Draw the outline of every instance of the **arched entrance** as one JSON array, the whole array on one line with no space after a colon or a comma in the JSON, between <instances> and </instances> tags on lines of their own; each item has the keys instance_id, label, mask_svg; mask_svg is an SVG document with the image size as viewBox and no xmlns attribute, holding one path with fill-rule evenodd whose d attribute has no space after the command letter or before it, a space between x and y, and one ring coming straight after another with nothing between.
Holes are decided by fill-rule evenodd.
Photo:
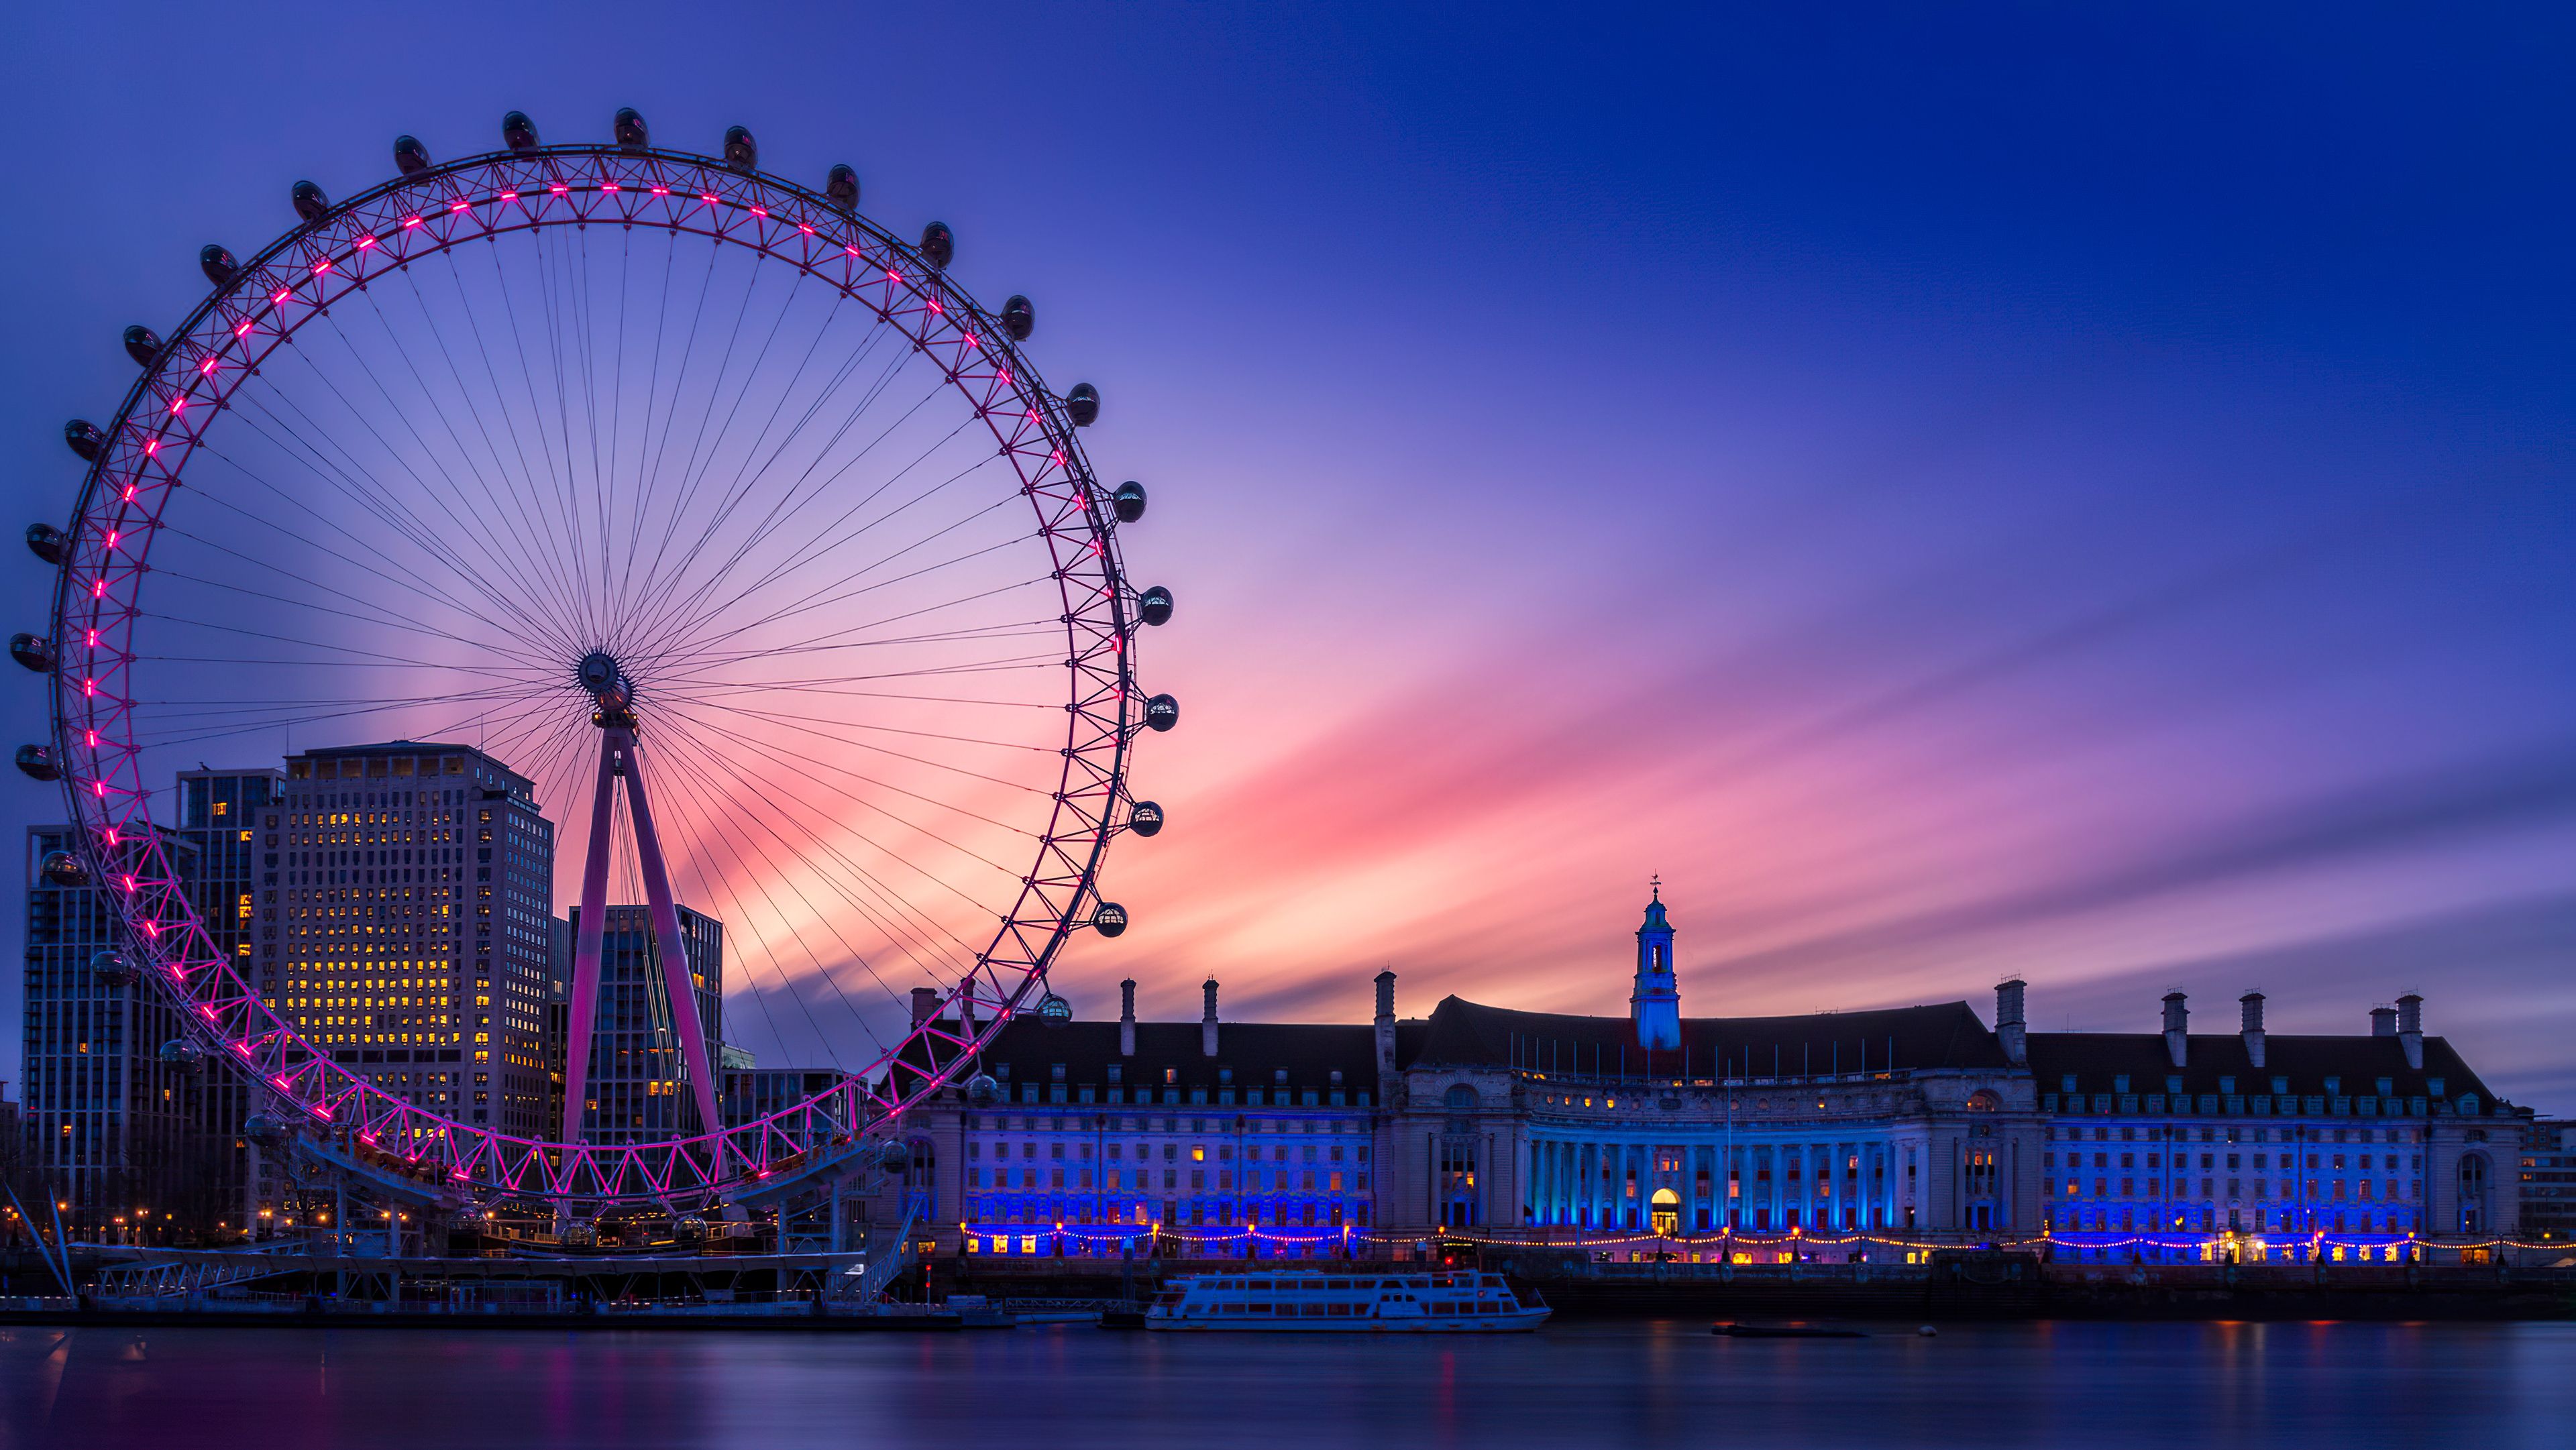
<instances>
[{"instance_id":1,"label":"arched entrance","mask_svg":"<svg viewBox=\"0 0 2576 1450\"><path fill-rule=\"evenodd\" d=\"M1676 1235L1679 1230L1679 1201L1677 1193L1669 1188L1659 1188L1653 1193L1650 1204L1652 1229L1656 1235L1667 1237Z\"/></svg>"}]
</instances>

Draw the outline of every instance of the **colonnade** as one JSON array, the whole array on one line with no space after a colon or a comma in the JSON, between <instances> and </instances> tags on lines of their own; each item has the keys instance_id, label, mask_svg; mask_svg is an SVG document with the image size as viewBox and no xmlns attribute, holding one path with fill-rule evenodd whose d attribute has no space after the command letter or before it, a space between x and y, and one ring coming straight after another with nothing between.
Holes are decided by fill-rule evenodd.
<instances>
[{"instance_id":1,"label":"colonnade","mask_svg":"<svg viewBox=\"0 0 2576 1450\"><path fill-rule=\"evenodd\" d=\"M1921 1171L1919 1146L1879 1136L1822 1139L1775 1134L1724 1142L1659 1140L1641 1134L1576 1138L1536 1137L1528 1147L1533 1225L1642 1232L1654 1229L1658 1190L1671 1194L1672 1229L1679 1232L1813 1230L1910 1227L1913 1223L1911 1184Z\"/></svg>"}]
</instances>

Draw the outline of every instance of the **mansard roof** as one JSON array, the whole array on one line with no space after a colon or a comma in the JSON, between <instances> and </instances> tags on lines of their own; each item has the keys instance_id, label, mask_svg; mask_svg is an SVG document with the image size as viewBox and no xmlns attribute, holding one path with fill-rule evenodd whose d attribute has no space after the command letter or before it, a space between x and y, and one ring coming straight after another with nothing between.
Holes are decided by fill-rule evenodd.
<instances>
[{"instance_id":1,"label":"mansard roof","mask_svg":"<svg viewBox=\"0 0 2576 1450\"><path fill-rule=\"evenodd\" d=\"M1063 1081L1074 1084L1106 1085L1109 1065L1119 1064L1123 1083L1162 1085L1167 1068L1179 1086L1215 1086L1221 1069L1230 1071L1233 1085L1268 1085L1281 1081L1295 1087L1329 1087L1337 1070L1345 1087L1373 1091L1377 1080L1373 1028L1368 1025L1220 1022L1216 1057L1203 1055L1200 1022L1137 1022L1135 1055L1120 1055L1120 1025L1116 1020L1048 1022L1031 1013L1008 1022L983 1057L981 1070L1009 1083L1054 1081L1056 1066L1064 1067Z\"/></svg>"},{"instance_id":2,"label":"mansard roof","mask_svg":"<svg viewBox=\"0 0 2576 1450\"><path fill-rule=\"evenodd\" d=\"M2127 1076L2131 1093L2169 1093L2168 1079L2180 1076L2183 1091L2196 1096L2229 1092L2220 1079L2233 1079L2235 1094L2271 1094L2275 1078L2287 1078L2287 1092L2301 1096L2331 1096L2324 1079L2337 1078L2341 1095L2378 1096L2377 1079L2391 1078L2393 1096L2457 1098L2475 1093L2485 1106L2497 1100L2444 1037L2424 1038L2421 1069L2408 1068L2399 1036L2265 1034L2265 1066L2255 1067L2242 1034L2189 1034L2184 1068L2173 1068L2161 1033L2030 1033L2028 1056L2037 1087L2042 1092L2060 1092L2065 1075L2074 1074L2077 1093L2108 1094L2118 1091L2116 1078ZM2442 1092L2432 1092L2429 1079L2442 1079Z\"/></svg>"},{"instance_id":3,"label":"mansard roof","mask_svg":"<svg viewBox=\"0 0 2576 1450\"><path fill-rule=\"evenodd\" d=\"M1630 1018L1528 1012L1477 1004L1451 995L1435 1007L1422 1046L1398 1060L1408 1066L1522 1066L1536 1071L1642 1073L1666 1069L1710 1076L1721 1070L1757 1076L1936 1068L2004 1070L2009 1066L1997 1040L1965 1002L1845 1012L1744 1018L1685 1018L1682 1023L1683 1062L1662 1050L1650 1066Z\"/></svg>"}]
</instances>

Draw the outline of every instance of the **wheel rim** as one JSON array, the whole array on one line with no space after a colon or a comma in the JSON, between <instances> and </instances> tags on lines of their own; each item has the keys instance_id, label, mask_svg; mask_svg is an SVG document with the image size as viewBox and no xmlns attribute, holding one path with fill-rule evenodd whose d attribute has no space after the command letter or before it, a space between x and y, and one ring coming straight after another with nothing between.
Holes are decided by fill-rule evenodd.
<instances>
[{"instance_id":1,"label":"wheel rim","mask_svg":"<svg viewBox=\"0 0 2576 1450\"><path fill-rule=\"evenodd\" d=\"M1097 877L1123 802L1127 749L1142 721L1132 679L1133 594L1121 569L1111 503L1093 478L1068 418L997 320L904 242L791 182L684 153L562 146L476 157L410 174L333 208L264 249L194 312L129 394L84 484L55 601L55 752L90 864L131 932L147 976L184 1002L192 1026L235 1068L251 1073L304 1120L467 1191L573 1200L700 1200L769 1174L820 1143L855 1139L946 1084L1038 986L1065 941L1098 908ZM161 750L151 675L172 662L139 637L182 624L143 607L157 552L172 554L195 489L262 370L337 306L465 244L588 231L707 239L753 258L746 266L793 269L792 291L819 282L837 307L854 304L929 366L986 430L1045 547L1064 650L1066 729L1032 860L985 944L938 985L937 1010L874 1042L872 1056L843 1084L731 1128L650 1142L565 1142L553 1133L511 1133L386 1092L264 999L193 908L151 810ZM519 682L501 679L481 705L487 717ZM327 643L285 666L316 663L347 644ZM536 632L578 640L580 619ZM240 715L218 732L246 736L257 723ZM468 703L450 691L425 708Z\"/></svg>"}]
</instances>

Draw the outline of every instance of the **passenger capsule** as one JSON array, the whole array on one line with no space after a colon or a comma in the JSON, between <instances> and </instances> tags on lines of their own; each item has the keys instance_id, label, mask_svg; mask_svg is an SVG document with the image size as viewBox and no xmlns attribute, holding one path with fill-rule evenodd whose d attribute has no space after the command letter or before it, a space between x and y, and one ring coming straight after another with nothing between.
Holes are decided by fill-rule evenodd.
<instances>
[{"instance_id":1,"label":"passenger capsule","mask_svg":"<svg viewBox=\"0 0 2576 1450\"><path fill-rule=\"evenodd\" d=\"M1138 612L1142 622L1150 626L1160 626L1168 622L1173 613L1174 599L1170 590L1163 586L1153 586L1142 593L1138 600Z\"/></svg>"},{"instance_id":2,"label":"passenger capsule","mask_svg":"<svg viewBox=\"0 0 2576 1450\"><path fill-rule=\"evenodd\" d=\"M162 1063L192 1072L202 1068L204 1054L203 1049L193 1042L185 1039L172 1039L163 1043L159 1049L158 1056Z\"/></svg>"},{"instance_id":3,"label":"passenger capsule","mask_svg":"<svg viewBox=\"0 0 2576 1450\"><path fill-rule=\"evenodd\" d=\"M16 661L31 672L46 673L53 669L55 661L54 654L47 639L29 632L19 632L10 641L9 652Z\"/></svg>"},{"instance_id":4,"label":"passenger capsule","mask_svg":"<svg viewBox=\"0 0 2576 1450\"><path fill-rule=\"evenodd\" d=\"M902 1172L909 1167L912 1155L908 1144L898 1140L888 1140L879 1145L876 1155L876 1161L889 1172Z\"/></svg>"},{"instance_id":5,"label":"passenger capsule","mask_svg":"<svg viewBox=\"0 0 2576 1450\"><path fill-rule=\"evenodd\" d=\"M1128 911L1119 903L1105 901L1098 904L1092 916L1092 924L1102 936L1113 938L1123 934L1127 930L1129 923Z\"/></svg>"},{"instance_id":6,"label":"passenger capsule","mask_svg":"<svg viewBox=\"0 0 2576 1450\"><path fill-rule=\"evenodd\" d=\"M330 205L326 195L319 185L309 180L299 180L292 189L291 196L296 211L308 223L316 222L329 213Z\"/></svg>"},{"instance_id":7,"label":"passenger capsule","mask_svg":"<svg viewBox=\"0 0 2576 1450\"><path fill-rule=\"evenodd\" d=\"M649 147L649 129L643 117L633 107L622 107L615 113L612 126L615 141L621 149L630 152L643 151Z\"/></svg>"},{"instance_id":8,"label":"passenger capsule","mask_svg":"<svg viewBox=\"0 0 2576 1450\"><path fill-rule=\"evenodd\" d=\"M919 251L934 269L944 270L954 258L954 236L952 230L943 222L934 221L926 226L921 237Z\"/></svg>"},{"instance_id":9,"label":"passenger capsule","mask_svg":"<svg viewBox=\"0 0 2576 1450\"><path fill-rule=\"evenodd\" d=\"M502 134L506 147L515 152L533 152L540 144L537 130L532 120L522 111L513 110L506 113L502 121Z\"/></svg>"},{"instance_id":10,"label":"passenger capsule","mask_svg":"<svg viewBox=\"0 0 2576 1450\"><path fill-rule=\"evenodd\" d=\"M104 950L93 955L89 963L89 969L94 978L111 987L129 986L139 980L140 972L130 957L119 951Z\"/></svg>"},{"instance_id":11,"label":"passenger capsule","mask_svg":"<svg viewBox=\"0 0 2576 1450\"><path fill-rule=\"evenodd\" d=\"M1145 703L1144 718L1146 725L1157 732L1169 731L1177 724L1179 711L1176 698L1167 693L1154 695Z\"/></svg>"},{"instance_id":12,"label":"passenger capsule","mask_svg":"<svg viewBox=\"0 0 2576 1450\"><path fill-rule=\"evenodd\" d=\"M1065 396L1064 403L1068 416L1076 427L1089 427L1097 420L1100 409L1100 396L1097 388L1087 382L1079 383Z\"/></svg>"},{"instance_id":13,"label":"passenger capsule","mask_svg":"<svg viewBox=\"0 0 2576 1450\"><path fill-rule=\"evenodd\" d=\"M24 535L29 550L41 560L51 565L60 565L69 552L69 536L57 527L47 523L38 522L29 525Z\"/></svg>"},{"instance_id":14,"label":"passenger capsule","mask_svg":"<svg viewBox=\"0 0 2576 1450\"><path fill-rule=\"evenodd\" d=\"M825 193L830 202L845 213L855 211L860 201L860 184L855 170L846 164L835 164L828 172Z\"/></svg>"},{"instance_id":15,"label":"passenger capsule","mask_svg":"<svg viewBox=\"0 0 2576 1450\"><path fill-rule=\"evenodd\" d=\"M220 245L210 243L201 248L199 260L201 269L210 281L219 287L230 285L239 274L240 266L231 253Z\"/></svg>"},{"instance_id":16,"label":"passenger capsule","mask_svg":"<svg viewBox=\"0 0 2576 1450\"><path fill-rule=\"evenodd\" d=\"M45 855L40 872L48 883L58 887L78 889L89 885L90 877L87 865L79 857L68 851L58 850Z\"/></svg>"},{"instance_id":17,"label":"passenger capsule","mask_svg":"<svg viewBox=\"0 0 2576 1450\"><path fill-rule=\"evenodd\" d=\"M757 144L752 134L746 127L735 125L727 129L723 137L722 154L727 165L738 172L749 173L757 169Z\"/></svg>"},{"instance_id":18,"label":"passenger capsule","mask_svg":"<svg viewBox=\"0 0 2576 1450\"><path fill-rule=\"evenodd\" d=\"M415 175L428 169L433 164L424 144L411 135L405 134L397 137L393 144L393 154L399 171L405 175Z\"/></svg>"},{"instance_id":19,"label":"passenger capsule","mask_svg":"<svg viewBox=\"0 0 2576 1450\"><path fill-rule=\"evenodd\" d=\"M20 746L15 757L17 767L30 778L42 782L52 782L60 779L61 772L54 762L49 748L42 745L28 744Z\"/></svg>"},{"instance_id":20,"label":"passenger capsule","mask_svg":"<svg viewBox=\"0 0 2576 1450\"><path fill-rule=\"evenodd\" d=\"M1112 494L1112 504L1116 518L1123 523L1134 523L1144 515L1147 505L1147 492L1139 482L1131 480L1120 485Z\"/></svg>"},{"instance_id":21,"label":"passenger capsule","mask_svg":"<svg viewBox=\"0 0 2576 1450\"><path fill-rule=\"evenodd\" d=\"M1001 321L1005 331L1015 341L1026 341L1032 334L1034 322L1033 304L1027 296L1014 294L1005 302L1001 315Z\"/></svg>"},{"instance_id":22,"label":"passenger capsule","mask_svg":"<svg viewBox=\"0 0 2576 1450\"><path fill-rule=\"evenodd\" d=\"M586 1221L579 1221L566 1226L560 1239L564 1246L570 1248L590 1248L598 1242L598 1233L595 1225Z\"/></svg>"},{"instance_id":23,"label":"passenger capsule","mask_svg":"<svg viewBox=\"0 0 2576 1450\"><path fill-rule=\"evenodd\" d=\"M685 1217L676 1220L673 1225L674 1238L680 1243L686 1245L702 1244L707 1236L708 1225L704 1219L695 1217Z\"/></svg>"},{"instance_id":24,"label":"passenger capsule","mask_svg":"<svg viewBox=\"0 0 2576 1450\"><path fill-rule=\"evenodd\" d=\"M66 422L64 434L67 445L84 460L95 461L106 446L106 435L93 424L83 419L76 418Z\"/></svg>"},{"instance_id":25,"label":"passenger capsule","mask_svg":"<svg viewBox=\"0 0 2576 1450\"><path fill-rule=\"evenodd\" d=\"M999 1085L995 1078L986 1074L978 1073L968 1079L965 1085L965 1093L969 1102L980 1106L989 1105L997 1101L1000 1095Z\"/></svg>"},{"instance_id":26,"label":"passenger capsule","mask_svg":"<svg viewBox=\"0 0 2576 1450\"><path fill-rule=\"evenodd\" d=\"M138 366L151 367L164 349L162 340L148 328L138 324L127 327L122 336L122 344L129 356Z\"/></svg>"},{"instance_id":27,"label":"passenger capsule","mask_svg":"<svg viewBox=\"0 0 2576 1450\"><path fill-rule=\"evenodd\" d=\"M268 1115L260 1114L245 1119L242 1131L243 1137L262 1148L276 1148L284 1142L285 1132L282 1123Z\"/></svg>"},{"instance_id":28,"label":"passenger capsule","mask_svg":"<svg viewBox=\"0 0 2576 1450\"><path fill-rule=\"evenodd\" d=\"M1156 801L1137 801L1131 809L1129 828L1136 835L1149 838L1158 834L1165 824L1165 813Z\"/></svg>"}]
</instances>

